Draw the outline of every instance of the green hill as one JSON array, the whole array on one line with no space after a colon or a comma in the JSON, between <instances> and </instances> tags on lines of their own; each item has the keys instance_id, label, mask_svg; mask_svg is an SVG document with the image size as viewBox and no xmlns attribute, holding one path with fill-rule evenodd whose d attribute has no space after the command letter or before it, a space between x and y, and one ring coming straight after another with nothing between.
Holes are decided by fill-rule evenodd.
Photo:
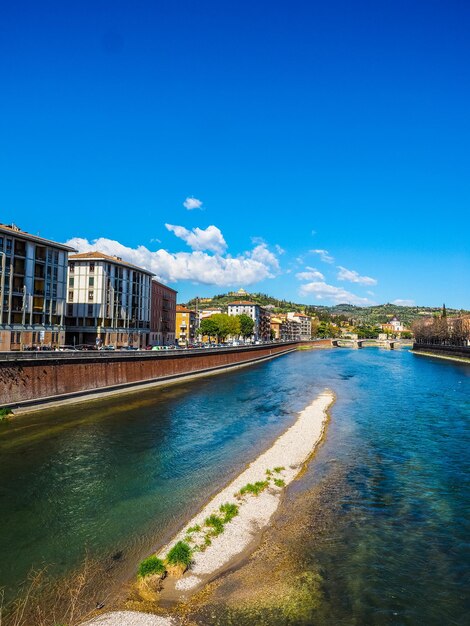
<instances>
[{"instance_id":1,"label":"green hill","mask_svg":"<svg viewBox=\"0 0 470 626\"><path fill-rule=\"evenodd\" d=\"M410 325L415 319L441 312L441 307L411 306L401 306L389 303L364 307L360 307L345 303L332 306L303 304L277 298L261 293L252 293L241 295L231 293L215 295L211 298L198 299L194 298L185 304L190 308L197 308L201 310L213 308L220 308L224 311L229 303L238 300L248 300L269 308L275 313L285 313L289 311L303 312L308 315L315 316L321 320L330 321L347 321L357 324L376 324L385 323L395 316L406 325ZM447 316L457 315L465 311L447 308Z\"/></svg>"}]
</instances>

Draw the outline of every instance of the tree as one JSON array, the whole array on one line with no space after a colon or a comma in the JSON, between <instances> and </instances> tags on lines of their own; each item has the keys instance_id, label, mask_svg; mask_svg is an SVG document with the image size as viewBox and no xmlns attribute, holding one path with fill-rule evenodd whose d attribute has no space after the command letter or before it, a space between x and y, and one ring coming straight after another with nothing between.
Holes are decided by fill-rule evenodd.
<instances>
[{"instance_id":1,"label":"tree","mask_svg":"<svg viewBox=\"0 0 470 626\"><path fill-rule=\"evenodd\" d=\"M234 316L230 316L224 313L219 314L212 315L209 319L213 320L216 325L216 330L215 334L219 342L225 340L228 335L237 336L240 334L240 327L239 320Z\"/></svg>"},{"instance_id":2,"label":"tree","mask_svg":"<svg viewBox=\"0 0 470 626\"><path fill-rule=\"evenodd\" d=\"M202 319L200 325L199 329L199 333L204 336L208 336L210 341L212 336L213 337L217 336L217 329L218 331L217 323L213 320L213 316Z\"/></svg>"},{"instance_id":3,"label":"tree","mask_svg":"<svg viewBox=\"0 0 470 626\"><path fill-rule=\"evenodd\" d=\"M254 324L254 320L249 316L245 314L241 314L235 317L238 317L240 328L240 333L243 338L249 337L253 334Z\"/></svg>"}]
</instances>

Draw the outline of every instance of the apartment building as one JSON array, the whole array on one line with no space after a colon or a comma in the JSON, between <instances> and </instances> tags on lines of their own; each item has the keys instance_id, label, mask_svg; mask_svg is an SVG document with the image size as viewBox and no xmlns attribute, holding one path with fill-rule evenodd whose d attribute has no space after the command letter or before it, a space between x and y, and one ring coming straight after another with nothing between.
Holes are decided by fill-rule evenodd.
<instances>
[{"instance_id":1,"label":"apartment building","mask_svg":"<svg viewBox=\"0 0 470 626\"><path fill-rule=\"evenodd\" d=\"M310 317L302 313L294 312L287 312L287 319L300 323L299 339L303 341L308 341L311 339L312 331L312 322Z\"/></svg>"},{"instance_id":2,"label":"apartment building","mask_svg":"<svg viewBox=\"0 0 470 626\"><path fill-rule=\"evenodd\" d=\"M181 305L176 306L176 339L179 346L186 346L193 343L196 339L196 334L198 325L197 322L197 316L195 311Z\"/></svg>"},{"instance_id":3,"label":"apartment building","mask_svg":"<svg viewBox=\"0 0 470 626\"><path fill-rule=\"evenodd\" d=\"M175 345L176 309L176 305L177 291L152 279L151 286L151 301L150 336L149 343L153 346Z\"/></svg>"},{"instance_id":4,"label":"apartment building","mask_svg":"<svg viewBox=\"0 0 470 626\"><path fill-rule=\"evenodd\" d=\"M144 269L125 262L120 257L107 255L97 251L69 255L66 322L66 344L83 346L144 348L149 344L151 317L151 291L152 273Z\"/></svg>"},{"instance_id":5,"label":"apartment building","mask_svg":"<svg viewBox=\"0 0 470 626\"><path fill-rule=\"evenodd\" d=\"M68 253L77 251L72 248L23 231L14 225L0 225L0 351L18 350L44 347L56 348L65 342L65 328L64 324Z\"/></svg>"},{"instance_id":6,"label":"apartment building","mask_svg":"<svg viewBox=\"0 0 470 626\"><path fill-rule=\"evenodd\" d=\"M250 301L236 301L228 304L228 315L234 316L244 314L252 318L254 322L253 335L253 340L259 340L266 341L270 339L271 327L270 315L269 315L268 311L259 305Z\"/></svg>"}]
</instances>

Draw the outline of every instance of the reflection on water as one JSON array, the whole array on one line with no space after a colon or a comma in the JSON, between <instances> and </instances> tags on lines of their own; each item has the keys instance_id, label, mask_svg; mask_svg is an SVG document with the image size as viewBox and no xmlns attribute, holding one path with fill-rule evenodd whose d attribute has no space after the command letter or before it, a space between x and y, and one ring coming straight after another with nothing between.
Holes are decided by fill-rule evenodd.
<instances>
[{"instance_id":1,"label":"reflection on water","mask_svg":"<svg viewBox=\"0 0 470 626\"><path fill-rule=\"evenodd\" d=\"M70 571L83 558L85 548L102 560L122 551L118 574L130 575L139 559L167 537L169 533L288 426L295 412L303 408L327 385L337 393L327 438L303 478L290 488L282 515L266 535L261 549L247 565L223 578L190 609L195 624L310 624L333 625L469 624L470 618L467 591L470 587L469 520L470 485L469 370L464 366L424 359L406 352L366 349L295 353L248 369L176 386L48 412L19 420L0 430L0 503L2 514L0 541L0 581L14 589L33 563L53 562L58 573Z\"/></svg>"}]
</instances>

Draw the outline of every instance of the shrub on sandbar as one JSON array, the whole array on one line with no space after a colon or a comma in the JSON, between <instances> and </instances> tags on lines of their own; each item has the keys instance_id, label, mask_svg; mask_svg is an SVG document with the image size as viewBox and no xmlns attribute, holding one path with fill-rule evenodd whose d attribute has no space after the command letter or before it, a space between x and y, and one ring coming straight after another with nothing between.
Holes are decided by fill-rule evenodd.
<instances>
[{"instance_id":1,"label":"shrub on sandbar","mask_svg":"<svg viewBox=\"0 0 470 626\"><path fill-rule=\"evenodd\" d=\"M165 566L162 560L154 555L152 555L143 560L140 564L138 570L138 576L141 578L152 575L156 574L161 575L165 573Z\"/></svg>"},{"instance_id":2,"label":"shrub on sandbar","mask_svg":"<svg viewBox=\"0 0 470 626\"><path fill-rule=\"evenodd\" d=\"M239 493L242 496L248 493L257 496L269 486L269 481L258 481L254 483L249 483L243 487L241 489Z\"/></svg>"},{"instance_id":3,"label":"shrub on sandbar","mask_svg":"<svg viewBox=\"0 0 470 626\"><path fill-rule=\"evenodd\" d=\"M281 466L279 466L274 468L274 472L279 473L285 470L285 467Z\"/></svg>"},{"instance_id":4,"label":"shrub on sandbar","mask_svg":"<svg viewBox=\"0 0 470 626\"><path fill-rule=\"evenodd\" d=\"M224 516L223 523L227 523L232 519L238 515L238 507L236 504L232 503L226 503L221 505L219 509L222 514L223 512Z\"/></svg>"},{"instance_id":5,"label":"shrub on sandbar","mask_svg":"<svg viewBox=\"0 0 470 626\"><path fill-rule=\"evenodd\" d=\"M284 487L285 485L285 481L282 479L275 478L274 481L275 486L280 487Z\"/></svg>"},{"instance_id":6,"label":"shrub on sandbar","mask_svg":"<svg viewBox=\"0 0 470 626\"><path fill-rule=\"evenodd\" d=\"M187 529L187 534L195 533L200 532L201 528L199 524L197 524Z\"/></svg>"},{"instance_id":7,"label":"shrub on sandbar","mask_svg":"<svg viewBox=\"0 0 470 626\"><path fill-rule=\"evenodd\" d=\"M186 543L182 541L178 541L170 550L167 555L167 563L170 565L174 565L176 566L181 565L189 568L191 561L191 550L190 546Z\"/></svg>"},{"instance_id":8,"label":"shrub on sandbar","mask_svg":"<svg viewBox=\"0 0 470 626\"><path fill-rule=\"evenodd\" d=\"M8 416L12 414L12 410L8 407L2 407L4 408L0 408L0 421L4 421L7 422L8 420Z\"/></svg>"},{"instance_id":9,"label":"shrub on sandbar","mask_svg":"<svg viewBox=\"0 0 470 626\"><path fill-rule=\"evenodd\" d=\"M216 536L222 533L224 529L224 521L218 516L212 513L205 521L205 525L212 528L212 534Z\"/></svg>"}]
</instances>

